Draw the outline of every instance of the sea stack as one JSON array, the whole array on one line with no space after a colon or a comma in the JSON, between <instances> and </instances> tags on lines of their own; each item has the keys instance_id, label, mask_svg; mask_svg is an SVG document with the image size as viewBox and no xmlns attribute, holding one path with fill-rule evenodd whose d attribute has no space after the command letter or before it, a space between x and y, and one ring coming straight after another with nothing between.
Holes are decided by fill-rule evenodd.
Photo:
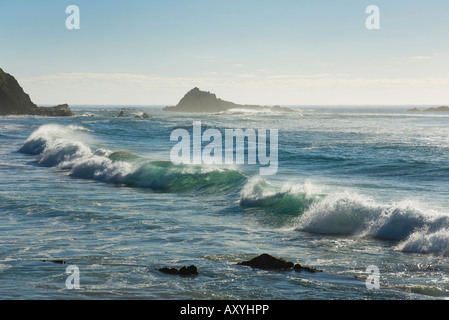
<instances>
[{"instance_id":1,"label":"sea stack","mask_svg":"<svg viewBox=\"0 0 449 320\"><path fill-rule=\"evenodd\" d=\"M167 111L179 112L196 113L210 113L221 112L233 109L259 110L263 110L279 112L294 112L293 109L277 106L272 107L268 106L252 105L245 105L237 104L233 102L225 101L217 97L216 94L210 92L202 91L196 86L185 95L176 106L166 107L162 110Z\"/></svg>"},{"instance_id":2,"label":"sea stack","mask_svg":"<svg viewBox=\"0 0 449 320\"><path fill-rule=\"evenodd\" d=\"M4 72L0 67L0 115L26 115L49 116L73 116L74 114L66 103L53 107L39 107L33 103L29 95L24 92L24 91L15 78L11 75Z\"/></svg>"}]
</instances>

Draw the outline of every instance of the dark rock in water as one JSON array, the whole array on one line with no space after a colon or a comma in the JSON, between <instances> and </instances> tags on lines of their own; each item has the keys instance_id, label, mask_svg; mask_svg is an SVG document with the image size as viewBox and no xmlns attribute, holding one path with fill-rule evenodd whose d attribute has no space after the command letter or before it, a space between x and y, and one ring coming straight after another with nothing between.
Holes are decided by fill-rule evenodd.
<instances>
[{"instance_id":1,"label":"dark rock in water","mask_svg":"<svg viewBox=\"0 0 449 320\"><path fill-rule=\"evenodd\" d=\"M67 262L63 260L42 260L42 262L50 262L58 264L67 264Z\"/></svg>"},{"instance_id":2,"label":"dark rock in water","mask_svg":"<svg viewBox=\"0 0 449 320\"><path fill-rule=\"evenodd\" d=\"M415 107L416 108L409 109L406 111L411 112L418 112L421 110L419 109Z\"/></svg>"},{"instance_id":3,"label":"dark rock in water","mask_svg":"<svg viewBox=\"0 0 449 320\"><path fill-rule=\"evenodd\" d=\"M73 116L75 115L70 109L67 104L59 105L55 107L39 107L33 103L28 94L26 94L15 78L9 74L4 72L0 67L0 115L26 115L49 116Z\"/></svg>"},{"instance_id":4,"label":"dark rock in water","mask_svg":"<svg viewBox=\"0 0 449 320\"><path fill-rule=\"evenodd\" d=\"M176 106L166 107L162 110L167 111L184 112L201 113L220 112L232 109L266 110L295 112L295 110L278 106L273 107L254 105L242 105L227 101L217 98L215 94L208 92L202 91L196 87L189 91L180 101Z\"/></svg>"},{"instance_id":5,"label":"dark rock in water","mask_svg":"<svg viewBox=\"0 0 449 320\"><path fill-rule=\"evenodd\" d=\"M171 268L165 267L163 268L158 269L156 270L163 272L161 273L170 274L177 275L179 271L179 270L175 268Z\"/></svg>"},{"instance_id":6,"label":"dark rock in water","mask_svg":"<svg viewBox=\"0 0 449 320\"><path fill-rule=\"evenodd\" d=\"M120 112L118 116L119 117L124 117L124 111L123 110L121 111Z\"/></svg>"},{"instance_id":7,"label":"dark rock in water","mask_svg":"<svg viewBox=\"0 0 449 320\"><path fill-rule=\"evenodd\" d=\"M318 272L322 272L322 270L316 269L317 268L303 266L300 264L295 264L293 268L296 272L300 272L305 271L313 273Z\"/></svg>"},{"instance_id":8,"label":"dark rock in water","mask_svg":"<svg viewBox=\"0 0 449 320\"><path fill-rule=\"evenodd\" d=\"M238 263L238 265L243 265L265 270L291 270L294 266L294 264L281 258L279 259L267 254L263 254L257 257L256 257L251 260Z\"/></svg>"},{"instance_id":9,"label":"dark rock in water","mask_svg":"<svg viewBox=\"0 0 449 320\"><path fill-rule=\"evenodd\" d=\"M289 270L294 270L297 272L305 271L313 273L318 272L322 272L322 270L310 267L302 266L300 263L294 264L291 262L281 258L279 259L267 254L263 254L257 257L256 257L251 260L238 263L237 265L243 265L265 270L278 270L282 271Z\"/></svg>"},{"instance_id":10,"label":"dark rock in water","mask_svg":"<svg viewBox=\"0 0 449 320\"><path fill-rule=\"evenodd\" d=\"M152 117L150 116L146 113L141 114L143 115L135 115L135 118L142 119L149 119Z\"/></svg>"},{"instance_id":11,"label":"dark rock in water","mask_svg":"<svg viewBox=\"0 0 449 320\"><path fill-rule=\"evenodd\" d=\"M170 268L166 267L158 269L156 270L163 272L163 273L172 275L191 276L197 275L199 274L196 266L192 265L190 266L184 266L179 269L179 270L175 268Z\"/></svg>"},{"instance_id":12,"label":"dark rock in water","mask_svg":"<svg viewBox=\"0 0 449 320\"><path fill-rule=\"evenodd\" d=\"M53 107L37 107L37 109L35 113L34 112L35 115L50 116L72 116L74 115L67 104L64 104Z\"/></svg>"},{"instance_id":13,"label":"dark rock in water","mask_svg":"<svg viewBox=\"0 0 449 320\"><path fill-rule=\"evenodd\" d=\"M179 275L185 276L194 275L198 275L198 271L196 266L192 265L188 267L185 266L181 268L178 272Z\"/></svg>"}]
</instances>

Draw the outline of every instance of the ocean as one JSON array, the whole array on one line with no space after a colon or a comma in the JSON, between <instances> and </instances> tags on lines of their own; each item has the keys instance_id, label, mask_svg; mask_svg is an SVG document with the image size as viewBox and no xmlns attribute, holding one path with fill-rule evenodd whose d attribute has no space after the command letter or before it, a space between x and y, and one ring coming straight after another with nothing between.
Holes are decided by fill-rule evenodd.
<instances>
[{"instance_id":1,"label":"ocean","mask_svg":"<svg viewBox=\"0 0 449 320\"><path fill-rule=\"evenodd\" d=\"M358 300L448 299L449 293L449 113L407 112L408 106L293 106L295 113L237 110L210 114L165 113L160 106L126 106L125 118L116 117L124 106L70 106L77 116L64 118L25 116L0 116L0 299L83 299L220 300ZM226 129L278 130L278 161L276 175L260 175L259 164L173 164L169 154L176 143L169 138L176 128L192 132L194 121L201 122L202 130L215 129L224 134ZM322 270L314 273L307 272L262 270L236 264L264 253ZM163 274L158 268L196 265L199 275L191 277ZM151 119L134 118L144 112L151 114ZM74 276L78 277L79 287L69 286ZM76 266L77 273L66 273L68 266Z\"/></svg>"}]
</instances>

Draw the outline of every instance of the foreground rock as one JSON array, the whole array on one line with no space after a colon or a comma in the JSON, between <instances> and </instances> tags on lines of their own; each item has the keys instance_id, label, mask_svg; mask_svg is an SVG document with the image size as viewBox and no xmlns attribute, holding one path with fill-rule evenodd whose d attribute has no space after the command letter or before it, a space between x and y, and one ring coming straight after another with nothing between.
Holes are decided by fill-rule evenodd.
<instances>
[{"instance_id":1,"label":"foreground rock","mask_svg":"<svg viewBox=\"0 0 449 320\"><path fill-rule=\"evenodd\" d=\"M289 270L293 268L294 264L281 258L279 259L267 254L263 254L248 261L244 261L237 264L239 265L243 265L265 270Z\"/></svg>"},{"instance_id":2,"label":"foreground rock","mask_svg":"<svg viewBox=\"0 0 449 320\"><path fill-rule=\"evenodd\" d=\"M278 271L294 270L298 272L304 271L313 272L320 272L320 270L313 268L303 266L299 264L294 264L291 262L281 258L276 258L268 254L263 254L248 261L244 261L237 264L237 265L241 265L248 266L264 270L280 270Z\"/></svg>"},{"instance_id":3,"label":"foreground rock","mask_svg":"<svg viewBox=\"0 0 449 320\"><path fill-rule=\"evenodd\" d=\"M190 266L184 266L179 269L179 270L175 268L170 268L166 267L158 269L157 270L162 272L166 274L176 275L187 276L193 276L198 275L198 271L196 266L192 265Z\"/></svg>"},{"instance_id":4,"label":"foreground rock","mask_svg":"<svg viewBox=\"0 0 449 320\"><path fill-rule=\"evenodd\" d=\"M67 104L64 104L53 107L39 107L35 104L32 101L28 94L26 94L15 78L9 74L4 72L0 67L0 115L26 115L49 116L74 116L74 113L70 109Z\"/></svg>"},{"instance_id":5,"label":"foreground rock","mask_svg":"<svg viewBox=\"0 0 449 320\"><path fill-rule=\"evenodd\" d=\"M176 106L168 107L164 107L164 111L182 112L199 113L210 113L221 112L233 109L265 110L269 110L277 112L295 112L295 110L289 108L277 106L272 107L255 105L242 105L227 101L217 98L215 94L208 92L202 91L196 87L189 91L180 101Z\"/></svg>"}]
</instances>

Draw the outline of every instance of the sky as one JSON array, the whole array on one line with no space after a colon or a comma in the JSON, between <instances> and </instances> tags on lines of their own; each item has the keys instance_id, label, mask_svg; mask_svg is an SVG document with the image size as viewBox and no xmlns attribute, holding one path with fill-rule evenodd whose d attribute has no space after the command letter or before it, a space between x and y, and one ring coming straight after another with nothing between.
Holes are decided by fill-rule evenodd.
<instances>
[{"instance_id":1,"label":"sky","mask_svg":"<svg viewBox=\"0 0 449 320\"><path fill-rule=\"evenodd\" d=\"M283 105L449 105L449 0L346 0L342 1L328 0L134 0L121 1L109 0L0 0L0 68L14 76L37 105L54 105L64 103L71 105L174 105L193 87L212 92L222 99L244 104ZM370 16L365 10L370 4L379 7L380 29L367 29L365 22ZM80 29L68 29L66 7L76 5L80 12Z\"/></svg>"}]
</instances>

